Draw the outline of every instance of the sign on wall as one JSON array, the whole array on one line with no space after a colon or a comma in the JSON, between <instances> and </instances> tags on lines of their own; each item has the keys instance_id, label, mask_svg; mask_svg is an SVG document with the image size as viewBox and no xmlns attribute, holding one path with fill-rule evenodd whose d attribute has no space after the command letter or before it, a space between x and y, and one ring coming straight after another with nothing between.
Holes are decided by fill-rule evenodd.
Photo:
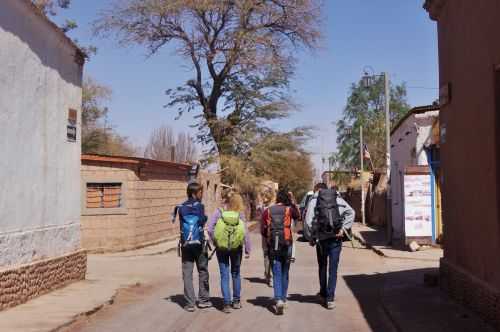
<instances>
[{"instance_id":1,"label":"sign on wall","mask_svg":"<svg viewBox=\"0 0 500 332\"><path fill-rule=\"evenodd\" d=\"M69 109L68 114L67 135L67 137L68 141L72 142L76 142L77 138L77 111L73 109Z\"/></svg>"},{"instance_id":2,"label":"sign on wall","mask_svg":"<svg viewBox=\"0 0 500 332\"><path fill-rule=\"evenodd\" d=\"M405 233L406 237L432 237L432 204L431 179L428 174L407 174L404 176L405 218Z\"/></svg>"}]
</instances>

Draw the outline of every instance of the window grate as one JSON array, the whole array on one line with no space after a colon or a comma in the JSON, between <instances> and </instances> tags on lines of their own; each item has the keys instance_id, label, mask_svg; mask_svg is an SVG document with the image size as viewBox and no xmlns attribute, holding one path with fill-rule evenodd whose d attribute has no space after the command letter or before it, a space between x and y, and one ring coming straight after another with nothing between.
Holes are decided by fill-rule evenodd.
<instances>
[{"instance_id":1,"label":"window grate","mask_svg":"<svg viewBox=\"0 0 500 332\"><path fill-rule=\"evenodd\" d=\"M94 208L118 208L122 207L122 187L121 183L88 183L86 196L87 208L91 209Z\"/></svg>"}]
</instances>

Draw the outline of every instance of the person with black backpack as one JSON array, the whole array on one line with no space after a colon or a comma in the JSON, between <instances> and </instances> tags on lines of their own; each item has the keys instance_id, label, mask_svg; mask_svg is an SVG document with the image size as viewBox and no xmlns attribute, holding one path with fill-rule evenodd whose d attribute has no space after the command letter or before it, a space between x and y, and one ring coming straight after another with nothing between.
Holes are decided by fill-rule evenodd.
<instances>
[{"instance_id":1,"label":"person with black backpack","mask_svg":"<svg viewBox=\"0 0 500 332\"><path fill-rule=\"evenodd\" d=\"M342 247L342 240L345 233L351 228L354 221L355 213L345 200L343 200L335 189L328 189L327 185L323 183L318 183L314 189L315 193L308 206L305 221L306 226L308 229L308 239L311 245L316 247L320 288L319 296L327 309L331 310L335 308L334 300L337 281L337 273Z\"/></svg>"},{"instance_id":2,"label":"person with black backpack","mask_svg":"<svg viewBox=\"0 0 500 332\"><path fill-rule=\"evenodd\" d=\"M200 309L212 307L209 294L208 250L204 234L204 228L208 218L205 214L204 206L201 202L203 195L203 188L200 184L193 182L188 185L187 190L188 200L175 208L172 221L175 222L177 214L179 215L181 236L179 246L182 259L182 271L184 286L184 295L186 302L185 310L191 312L195 311L196 297L193 285L193 274L194 264L197 268L199 276L198 306Z\"/></svg>"},{"instance_id":3,"label":"person with black backpack","mask_svg":"<svg viewBox=\"0 0 500 332\"><path fill-rule=\"evenodd\" d=\"M265 210L262 217L262 235L266 240L268 244L270 259L272 268L275 305L275 310L278 315L282 315L287 305L287 298L289 279L289 271L291 262L294 260L293 253L293 219L299 219L300 213L292 193L289 192L287 188L281 188L277 195L276 203Z\"/></svg>"}]
</instances>

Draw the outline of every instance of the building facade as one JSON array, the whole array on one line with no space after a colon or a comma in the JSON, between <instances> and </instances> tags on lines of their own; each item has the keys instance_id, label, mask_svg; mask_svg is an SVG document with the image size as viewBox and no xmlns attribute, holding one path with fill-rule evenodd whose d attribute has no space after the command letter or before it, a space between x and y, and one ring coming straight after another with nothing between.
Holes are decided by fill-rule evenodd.
<instances>
[{"instance_id":1,"label":"building facade","mask_svg":"<svg viewBox=\"0 0 500 332\"><path fill-rule=\"evenodd\" d=\"M177 238L179 234L179 223L172 224L172 216L175 206L186 200L186 190L190 165L139 158L90 155L82 155L81 179L82 197L82 247L92 252L107 252L128 250L166 241ZM220 194L222 189L218 175L201 171L198 175L197 181L204 186L204 202L207 214L211 215L220 204Z\"/></svg>"},{"instance_id":2,"label":"building facade","mask_svg":"<svg viewBox=\"0 0 500 332\"><path fill-rule=\"evenodd\" d=\"M423 244L435 243L442 235L440 187L439 140L439 106L431 106L412 108L407 114L394 128L391 132L391 163L392 235L394 241L407 244L413 241Z\"/></svg>"},{"instance_id":3,"label":"building facade","mask_svg":"<svg viewBox=\"0 0 500 332\"><path fill-rule=\"evenodd\" d=\"M16 305L72 281L85 278L86 256L80 249L80 191L74 187L79 178L81 145L80 136L80 124L82 97L82 74L84 59L80 50L28 0L1 0L0 5L0 134L0 263L0 309Z\"/></svg>"},{"instance_id":4,"label":"building facade","mask_svg":"<svg viewBox=\"0 0 500 332\"><path fill-rule=\"evenodd\" d=\"M444 257L441 262L441 285L456 299L474 309L498 328L500 328L500 221L500 45L497 41L500 28L500 2L495 0L472 1L466 0L427 0L424 6L433 20L437 21L439 47L441 161L443 173L443 217L445 225L444 248Z\"/></svg>"}]
</instances>

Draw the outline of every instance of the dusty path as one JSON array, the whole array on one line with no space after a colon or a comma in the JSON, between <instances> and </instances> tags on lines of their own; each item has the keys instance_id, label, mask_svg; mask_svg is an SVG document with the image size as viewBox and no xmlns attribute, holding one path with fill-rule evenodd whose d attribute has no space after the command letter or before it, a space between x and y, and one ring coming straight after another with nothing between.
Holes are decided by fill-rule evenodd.
<instances>
[{"instance_id":1,"label":"dusty path","mask_svg":"<svg viewBox=\"0 0 500 332\"><path fill-rule=\"evenodd\" d=\"M215 257L210 263L211 283L211 294L216 308L201 310L189 314L182 309L182 283L180 273L180 260L172 253L158 257L158 263L167 266L164 279L159 283L123 290L113 305L88 318L82 320L65 330L65 332L164 331L312 331L375 331L380 332L393 330L380 305L380 292L383 286L383 277L377 273L386 271L384 259L365 249L352 249L349 244L344 244L337 293L337 308L333 311L328 311L318 304L315 294L318 290L315 250L305 243L298 243L296 263L292 265L289 298L290 306L284 316L279 317L274 315L269 308L272 289L266 286L261 278L263 273L263 264L262 253L259 246L260 240L258 234L252 234L254 249L252 257L244 261L242 270L243 282L243 308L228 315L220 311L221 302L217 263Z\"/></svg>"}]
</instances>

